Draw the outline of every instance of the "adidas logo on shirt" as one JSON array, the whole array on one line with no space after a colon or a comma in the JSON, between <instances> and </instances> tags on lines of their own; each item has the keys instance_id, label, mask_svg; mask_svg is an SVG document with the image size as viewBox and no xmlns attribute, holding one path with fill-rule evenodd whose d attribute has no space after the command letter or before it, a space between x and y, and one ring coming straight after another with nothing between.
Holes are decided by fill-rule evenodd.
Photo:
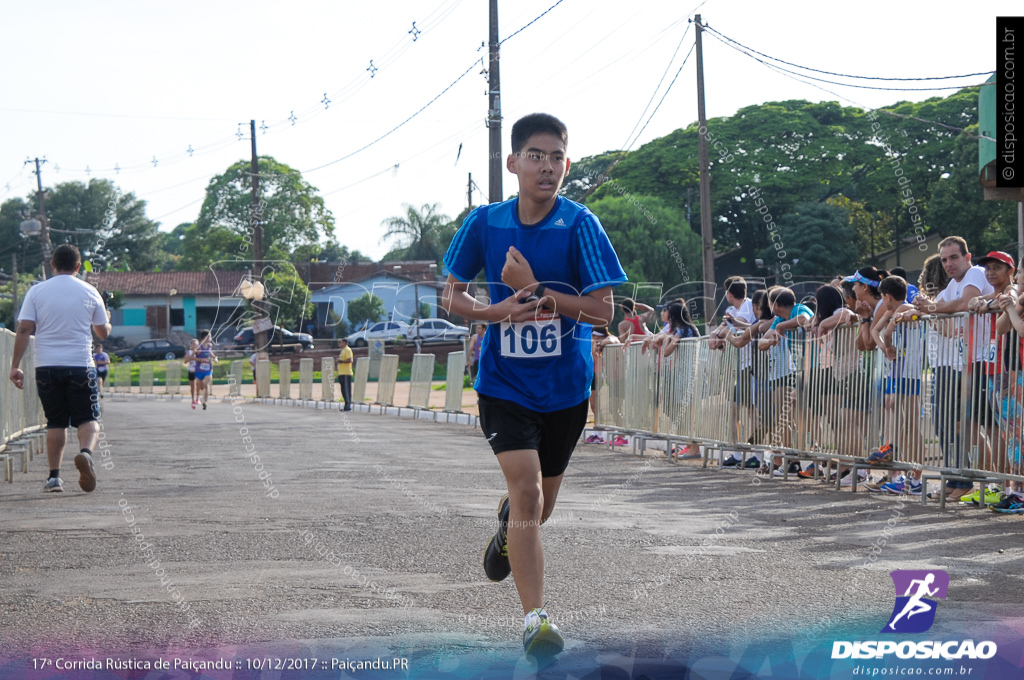
<instances>
[{"instance_id":1,"label":"adidas logo on shirt","mask_svg":"<svg viewBox=\"0 0 1024 680\"><path fill-rule=\"evenodd\" d=\"M556 226L566 226L566 225L563 219L559 218L554 224Z\"/></svg>"}]
</instances>

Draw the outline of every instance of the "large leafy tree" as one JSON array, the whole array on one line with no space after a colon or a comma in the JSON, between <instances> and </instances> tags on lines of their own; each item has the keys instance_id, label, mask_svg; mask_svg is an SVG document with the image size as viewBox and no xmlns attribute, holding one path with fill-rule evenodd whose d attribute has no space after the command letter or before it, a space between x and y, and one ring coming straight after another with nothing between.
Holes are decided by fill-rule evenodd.
<instances>
[{"instance_id":1,"label":"large leafy tree","mask_svg":"<svg viewBox=\"0 0 1024 680\"><path fill-rule=\"evenodd\" d=\"M379 297L370 293L366 293L348 304L347 316L353 328L357 328L364 322L376 322L386 315L386 312L383 300Z\"/></svg>"},{"instance_id":2,"label":"large leafy tree","mask_svg":"<svg viewBox=\"0 0 1024 680\"><path fill-rule=\"evenodd\" d=\"M587 202L588 206L601 221L629 279L632 284L650 283L661 286L661 291L668 291L701 279L700 238L687 224L684 212L660 199L650 196L624 196L612 195ZM615 294L637 296L618 289ZM655 300L662 295L654 292Z\"/></svg>"},{"instance_id":3,"label":"large leafy tree","mask_svg":"<svg viewBox=\"0 0 1024 680\"><path fill-rule=\"evenodd\" d=\"M110 180L94 178L87 183L74 181L55 185L46 195L46 210L50 225L53 246L69 242L80 248L83 257L95 269L153 270L162 260L157 223L145 217L146 202L136 198L133 193L122 193ZM5 243L20 244L27 260L18 266L35 269L40 258L39 242L33 236L24 241L17 230L21 220L36 216L35 195L25 199L13 199L0 206L0 235Z\"/></svg>"},{"instance_id":4,"label":"large leafy tree","mask_svg":"<svg viewBox=\"0 0 1024 680\"><path fill-rule=\"evenodd\" d=\"M844 195L868 213L875 253L891 248L894 238L913 235L915 223L901 192L910 184L918 213L928 218L932 189L959 166L976 173L976 162L966 153L960 158L953 152L958 129L977 120L977 88L967 88L947 97L914 103L902 102L874 115L833 102L813 103L801 101L771 102L741 109L732 116L710 120L702 131L696 124L674 132L625 155L619 163L611 165L612 152L576 164L598 171L608 170L610 177L632 194L656 196L675 206L690 206L693 224L699 223L698 140L703 133L708 139L710 150L712 207L715 248L719 253L737 247L749 261L771 246L769 234L752 196L757 188L775 223L795 213L797 204L827 201ZM567 186L578 193L593 190L586 178L570 176ZM984 214L980 200L965 198L962 208L968 214ZM608 184L593 191L592 198L606 197L614 187Z\"/></svg>"},{"instance_id":5,"label":"large leafy tree","mask_svg":"<svg viewBox=\"0 0 1024 680\"><path fill-rule=\"evenodd\" d=\"M440 204L424 204L420 209L407 204L405 215L388 218L381 223L387 229L380 242L391 241L396 245L385 259L414 260L430 260L439 262L458 226L451 218L438 212Z\"/></svg>"},{"instance_id":6,"label":"large leafy tree","mask_svg":"<svg viewBox=\"0 0 1024 680\"><path fill-rule=\"evenodd\" d=\"M239 161L210 181L200 213L194 225L186 229L182 239L182 257L177 267L188 270L203 269L217 261L219 267L228 268L232 260L247 261L253 259L252 240L252 225L251 166L249 161ZM263 256L265 260L288 260L293 249L304 244L318 244L324 237L334 237L334 219L316 188L304 180L299 172L268 156L258 158L260 215L259 219L263 226Z\"/></svg>"},{"instance_id":7,"label":"large leafy tree","mask_svg":"<svg viewBox=\"0 0 1024 680\"><path fill-rule=\"evenodd\" d=\"M850 212L842 206L829 203L810 202L797 204L791 213L779 220L775 245L766 249L760 255L771 269L782 271L782 264L789 265L795 278L819 278L826 280L837 274L850 272L856 269L860 256L854 240Z\"/></svg>"}]
</instances>

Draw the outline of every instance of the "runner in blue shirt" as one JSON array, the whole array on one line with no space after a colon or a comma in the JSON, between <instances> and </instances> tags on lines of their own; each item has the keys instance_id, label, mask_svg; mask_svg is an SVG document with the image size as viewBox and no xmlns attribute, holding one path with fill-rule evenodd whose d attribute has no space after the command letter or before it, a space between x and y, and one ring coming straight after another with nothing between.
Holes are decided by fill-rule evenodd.
<instances>
[{"instance_id":1,"label":"runner in blue shirt","mask_svg":"<svg viewBox=\"0 0 1024 680\"><path fill-rule=\"evenodd\" d=\"M544 657L559 653L565 643L543 607L543 550L538 529L552 513L565 469L586 422L593 370L590 342L592 325L606 326L614 316L611 288L627 279L600 221L585 207L557 194L571 164L566 154L567 130L562 122L548 114L532 114L519 120L512 128L512 152L506 160L507 169L518 177L519 195L515 199L478 208L469 215L454 238L443 261L450 271L443 296L444 307L451 313L488 323L476 381L481 425L505 477L509 492L499 502L499 530L485 549L484 568L489 578L500 582L512 571L524 611L524 647L527 655ZM483 304L468 294L469 284L483 269L490 295L490 304Z\"/></svg>"},{"instance_id":2,"label":"runner in blue shirt","mask_svg":"<svg viewBox=\"0 0 1024 680\"><path fill-rule=\"evenodd\" d=\"M212 364L218 361L211 348L212 341L209 329L200 332L199 344L193 353L193 357L196 363L195 378L201 397L202 409L206 411L212 379Z\"/></svg>"}]
</instances>

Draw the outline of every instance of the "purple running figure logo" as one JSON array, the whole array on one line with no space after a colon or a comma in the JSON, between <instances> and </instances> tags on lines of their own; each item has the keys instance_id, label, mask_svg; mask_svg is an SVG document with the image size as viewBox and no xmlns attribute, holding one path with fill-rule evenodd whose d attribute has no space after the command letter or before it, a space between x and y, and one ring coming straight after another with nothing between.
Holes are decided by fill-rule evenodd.
<instances>
[{"instance_id":1,"label":"purple running figure logo","mask_svg":"<svg viewBox=\"0 0 1024 680\"><path fill-rule=\"evenodd\" d=\"M948 573L942 570L895 570L890 573L897 595L892 615L886 625L880 632L889 633L920 633L929 630L934 622L937 603L933 598L946 599L949 582Z\"/></svg>"}]
</instances>

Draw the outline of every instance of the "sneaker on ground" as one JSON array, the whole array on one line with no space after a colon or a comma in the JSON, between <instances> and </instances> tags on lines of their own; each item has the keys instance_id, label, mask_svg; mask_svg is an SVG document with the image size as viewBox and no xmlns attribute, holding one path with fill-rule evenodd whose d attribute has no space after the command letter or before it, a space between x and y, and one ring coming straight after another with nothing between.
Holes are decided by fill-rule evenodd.
<instances>
[{"instance_id":1,"label":"sneaker on ground","mask_svg":"<svg viewBox=\"0 0 1024 680\"><path fill-rule=\"evenodd\" d=\"M564 648L564 641L557 626L550 621L545 610L540 607L531 611L526 618L523 637L524 651L526 655L541 658L550 658L560 653Z\"/></svg>"},{"instance_id":2,"label":"sneaker on ground","mask_svg":"<svg viewBox=\"0 0 1024 680\"><path fill-rule=\"evenodd\" d=\"M506 534L510 511L509 498L507 493L501 497L498 507L499 528L497 532L488 543L483 558L483 565L485 573L491 581L499 582L507 578L511 572L511 568L508 558Z\"/></svg>"},{"instance_id":3,"label":"sneaker on ground","mask_svg":"<svg viewBox=\"0 0 1024 680\"><path fill-rule=\"evenodd\" d=\"M625 446L629 444L628 440L624 437L618 434L612 441L613 446Z\"/></svg>"},{"instance_id":4,"label":"sneaker on ground","mask_svg":"<svg viewBox=\"0 0 1024 680\"><path fill-rule=\"evenodd\" d=\"M906 486L906 477L900 476L893 479L891 482L881 485L881 490L887 492L895 494L903 494Z\"/></svg>"},{"instance_id":5,"label":"sneaker on ground","mask_svg":"<svg viewBox=\"0 0 1024 680\"><path fill-rule=\"evenodd\" d=\"M869 463L878 464L890 464L893 462L894 448L891 443L887 443L878 450L870 454L867 459Z\"/></svg>"},{"instance_id":6,"label":"sneaker on ground","mask_svg":"<svg viewBox=\"0 0 1024 680\"><path fill-rule=\"evenodd\" d=\"M92 492L96 487L96 477L91 456L83 451L76 455L74 462L80 474L79 483L80 488L86 492Z\"/></svg>"},{"instance_id":7,"label":"sneaker on ground","mask_svg":"<svg viewBox=\"0 0 1024 680\"><path fill-rule=\"evenodd\" d=\"M816 466L812 463L807 466L807 469L797 472L797 476L802 479L813 479L815 476Z\"/></svg>"},{"instance_id":8,"label":"sneaker on ground","mask_svg":"<svg viewBox=\"0 0 1024 680\"><path fill-rule=\"evenodd\" d=\"M600 436L596 434L593 434L586 438L586 443L593 443L604 444L605 440Z\"/></svg>"},{"instance_id":9,"label":"sneaker on ground","mask_svg":"<svg viewBox=\"0 0 1024 680\"><path fill-rule=\"evenodd\" d=\"M204 402L202 402L202 408L203 410L207 410L207 404L204 400Z\"/></svg>"},{"instance_id":10,"label":"sneaker on ground","mask_svg":"<svg viewBox=\"0 0 1024 680\"><path fill-rule=\"evenodd\" d=\"M741 461L730 455L728 458L721 462L720 467L740 467Z\"/></svg>"},{"instance_id":11,"label":"sneaker on ground","mask_svg":"<svg viewBox=\"0 0 1024 680\"><path fill-rule=\"evenodd\" d=\"M854 476L847 474L840 480L840 487L852 487L853 485ZM867 474L866 470L858 469L857 476L858 485L860 485L867 481Z\"/></svg>"},{"instance_id":12,"label":"sneaker on ground","mask_svg":"<svg viewBox=\"0 0 1024 680\"><path fill-rule=\"evenodd\" d=\"M958 500L962 504L970 504L976 506L980 505L981 489L976 489L969 494L963 496ZM1002 494L998 490L990 489L985 489L985 505L992 505L998 503L1002 500Z\"/></svg>"},{"instance_id":13,"label":"sneaker on ground","mask_svg":"<svg viewBox=\"0 0 1024 680\"><path fill-rule=\"evenodd\" d=\"M62 481L59 477L52 477L47 480L44 486L43 492L63 492L63 488Z\"/></svg>"},{"instance_id":14,"label":"sneaker on ground","mask_svg":"<svg viewBox=\"0 0 1024 680\"><path fill-rule=\"evenodd\" d=\"M868 481L863 484L863 487L870 492L882 492L886 490L883 488L886 484L886 483L883 478L877 482L873 481Z\"/></svg>"},{"instance_id":15,"label":"sneaker on ground","mask_svg":"<svg viewBox=\"0 0 1024 680\"><path fill-rule=\"evenodd\" d=\"M193 400L191 406L192 410L195 410L196 406L196 401Z\"/></svg>"},{"instance_id":16,"label":"sneaker on ground","mask_svg":"<svg viewBox=\"0 0 1024 680\"><path fill-rule=\"evenodd\" d=\"M757 457L753 456L748 458L742 467L749 469L756 469L761 468L761 462Z\"/></svg>"},{"instance_id":17,"label":"sneaker on ground","mask_svg":"<svg viewBox=\"0 0 1024 680\"><path fill-rule=\"evenodd\" d=\"M687 445L677 450L676 454L678 458L686 460L692 460L699 459L702 457L699 449L695 450L688 445Z\"/></svg>"},{"instance_id":18,"label":"sneaker on ground","mask_svg":"<svg viewBox=\"0 0 1024 680\"><path fill-rule=\"evenodd\" d=\"M789 465L788 470L789 474L799 474L801 471L800 464L796 461L792 461Z\"/></svg>"},{"instance_id":19,"label":"sneaker on ground","mask_svg":"<svg viewBox=\"0 0 1024 680\"><path fill-rule=\"evenodd\" d=\"M922 482L911 479L909 484L908 491L910 495L920 496L923 492L923 484Z\"/></svg>"},{"instance_id":20,"label":"sneaker on ground","mask_svg":"<svg viewBox=\"0 0 1024 680\"><path fill-rule=\"evenodd\" d=\"M1004 514L1024 514L1024 497L1014 494L1010 494L998 503L990 506L992 511Z\"/></svg>"}]
</instances>

